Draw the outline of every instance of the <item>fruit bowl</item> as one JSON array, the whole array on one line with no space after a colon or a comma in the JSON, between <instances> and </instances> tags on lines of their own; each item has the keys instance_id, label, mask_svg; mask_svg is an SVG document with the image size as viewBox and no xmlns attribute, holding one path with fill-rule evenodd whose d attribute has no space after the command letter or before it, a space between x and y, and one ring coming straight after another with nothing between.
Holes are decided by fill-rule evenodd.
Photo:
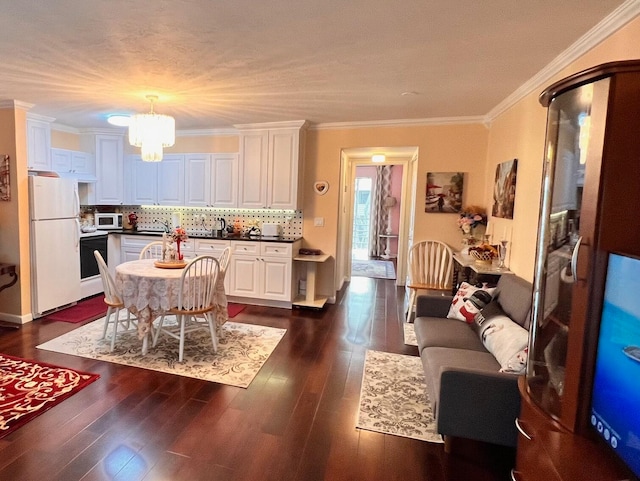
<instances>
[{"instance_id":1,"label":"fruit bowl","mask_svg":"<svg viewBox=\"0 0 640 481\"><path fill-rule=\"evenodd\" d=\"M469 254L475 259L477 263L486 264L491 264L493 259L497 257L497 250L492 246L486 246L482 245L484 246L474 247L469 249Z\"/></svg>"}]
</instances>

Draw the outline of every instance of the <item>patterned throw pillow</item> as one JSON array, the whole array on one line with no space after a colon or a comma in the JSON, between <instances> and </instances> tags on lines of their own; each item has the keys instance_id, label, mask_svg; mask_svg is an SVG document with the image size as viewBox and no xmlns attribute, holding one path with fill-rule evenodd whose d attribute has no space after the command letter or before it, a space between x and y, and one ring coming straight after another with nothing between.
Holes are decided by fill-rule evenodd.
<instances>
[{"instance_id":1,"label":"patterned throw pillow","mask_svg":"<svg viewBox=\"0 0 640 481\"><path fill-rule=\"evenodd\" d=\"M463 281L460 286L453 299L448 313L447 318L461 320L470 324L474 322L475 315L486 305L492 300L492 296L495 289L484 286L480 288L471 285Z\"/></svg>"},{"instance_id":2,"label":"patterned throw pillow","mask_svg":"<svg viewBox=\"0 0 640 481\"><path fill-rule=\"evenodd\" d=\"M520 374L525 372L528 354L528 331L510 319L502 310L497 302L492 302L476 315L472 328L477 332L485 347L494 356L501 366L500 372L506 372Z\"/></svg>"}]
</instances>

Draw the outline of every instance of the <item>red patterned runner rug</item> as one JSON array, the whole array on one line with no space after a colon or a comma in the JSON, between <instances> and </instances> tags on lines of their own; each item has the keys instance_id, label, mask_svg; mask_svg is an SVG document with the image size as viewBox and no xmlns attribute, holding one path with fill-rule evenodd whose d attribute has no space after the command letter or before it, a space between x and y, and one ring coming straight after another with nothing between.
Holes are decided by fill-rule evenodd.
<instances>
[{"instance_id":1,"label":"red patterned runner rug","mask_svg":"<svg viewBox=\"0 0 640 481\"><path fill-rule=\"evenodd\" d=\"M99 375L86 373L41 362L27 360L0 353L0 438L7 435L98 379Z\"/></svg>"}]
</instances>

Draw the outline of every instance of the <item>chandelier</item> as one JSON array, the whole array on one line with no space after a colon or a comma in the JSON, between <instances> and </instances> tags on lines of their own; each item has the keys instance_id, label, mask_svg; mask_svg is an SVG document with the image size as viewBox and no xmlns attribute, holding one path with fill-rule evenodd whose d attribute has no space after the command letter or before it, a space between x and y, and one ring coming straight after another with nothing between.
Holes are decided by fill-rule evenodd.
<instances>
[{"instance_id":1,"label":"chandelier","mask_svg":"<svg viewBox=\"0 0 640 481\"><path fill-rule=\"evenodd\" d=\"M151 102L151 109L149 113L145 114L138 114L131 116L129 126L129 142L132 146L141 147L141 152L142 160L148 162L158 162L162 160L163 156L163 147L169 147L174 145L175 141L175 121L173 117L155 113L153 108L154 103L159 98L154 95L147 95L146 98Z\"/></svg>"}]
</instances>

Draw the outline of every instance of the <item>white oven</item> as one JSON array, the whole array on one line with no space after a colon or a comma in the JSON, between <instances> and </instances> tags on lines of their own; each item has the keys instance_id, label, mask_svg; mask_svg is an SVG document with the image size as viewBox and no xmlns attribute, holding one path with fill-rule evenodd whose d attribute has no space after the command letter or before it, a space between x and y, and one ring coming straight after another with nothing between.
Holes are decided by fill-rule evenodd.
<instances>
[{"instance_id":1,"label":"white oven","mask_svg":"<svg viewBox=\"0 0 640 481\"><path fill-rule=\"evenodd\" d=\"M111 230L122 229L123 225L123 217L121 213L94 213L94 223L98 230Z\"/></svg>"}]
</instances>

